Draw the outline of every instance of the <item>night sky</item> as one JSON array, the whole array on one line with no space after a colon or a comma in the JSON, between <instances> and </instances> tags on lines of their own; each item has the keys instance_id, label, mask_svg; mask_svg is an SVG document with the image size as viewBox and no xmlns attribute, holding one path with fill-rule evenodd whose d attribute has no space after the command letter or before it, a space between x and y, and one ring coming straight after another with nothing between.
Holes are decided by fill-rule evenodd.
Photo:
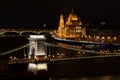
<instances>
[{"instance_id":1,"label":"night sky","mask_svg":"<svg viewBox=\"0 0 120 80\"><path fill-rule=\"evenodd\" d=\"M60 14L64 14L64 18L65 16L66 18L71 11L73 7L74 8L74 12L81 18L83 22L87 23L91 22L92 23L99 21L106 21L110 22L119 23L120 21L120 7L119 0L13 0L15 1L9 0L2 0L4 1L0 1L0 24L15 24L13 23L21 24L25 24L23 23L30 24L39 24L41 25L45 23L46 24L49 26L57 26L59 22L59 16Z\"/></svg>"}]
</instances>

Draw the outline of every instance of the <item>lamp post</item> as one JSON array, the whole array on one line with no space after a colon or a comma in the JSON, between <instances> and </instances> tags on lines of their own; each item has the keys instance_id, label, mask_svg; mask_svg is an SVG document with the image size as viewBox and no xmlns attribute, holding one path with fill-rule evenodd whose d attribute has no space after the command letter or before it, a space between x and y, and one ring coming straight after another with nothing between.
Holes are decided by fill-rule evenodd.
<instances>
[{"instance_id":1,"label":"lamp post","mask_svg":"<svg viewBox=\"0 0 120 80\"><path fill-rule=\"evenodd\" d=\"M102 40L101 42L104 43L105 41L105 37L103 35Z\"/></svg>"},{"instance_id":2,"label":"lamp post","mask_svg":"<svg viewBox=\"0 0 120 80\"><path fill-rule=\"evenodd\" d=\"M117 37L116 36L113 38L114 42L117 42Z\"/></svg>"},{"instance_id":3,"label":"lamp post","mask_svg":"<svg viewBox=\"0 0 120 80\"><path fill-rule=\"evenodd\" d=\"M107 38L107 42L111 42L111 39L110 41L111 37L109 35Z\"/></svg>"},{"instance_id":4,"label":"lamp post","mask_svg":"<svg viewBox=\"0 0 120 80\"><path fill-rule=\"evenodd\" d=\"M96 36L96 41L99 41L99 36Z\"/></svg>"}]
</instances>

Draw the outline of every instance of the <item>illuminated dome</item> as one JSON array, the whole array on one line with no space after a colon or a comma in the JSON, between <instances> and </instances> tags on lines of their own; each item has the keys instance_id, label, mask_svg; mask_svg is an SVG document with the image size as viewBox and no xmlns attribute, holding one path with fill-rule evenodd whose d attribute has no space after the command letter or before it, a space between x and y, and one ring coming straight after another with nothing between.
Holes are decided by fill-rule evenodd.
<instances>
[{"instance_id":1,"label":"illuminated dome","mask_svg":"<svg viewBox=\"0 0 120 80\"><path fill-rule=\"evenodd\" d=\"M78 20L78 18L76 14L70 13L68 19L69 20Z\"/></svg>"}]
</instances>

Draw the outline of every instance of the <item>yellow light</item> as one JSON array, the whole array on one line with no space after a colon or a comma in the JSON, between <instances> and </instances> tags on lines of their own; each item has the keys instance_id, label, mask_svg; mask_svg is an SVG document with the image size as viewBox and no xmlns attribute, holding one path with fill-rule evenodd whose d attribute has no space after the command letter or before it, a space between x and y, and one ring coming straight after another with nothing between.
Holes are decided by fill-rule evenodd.
<instances>
[{"instance_id":1,"label":"yellow light","mask_svg":"<svg viewBox=\"0 0 120 80\"><path fill-rule=\"evenodd\" d=\"M97 36L96 39L99 39L99 36Z\"/></svg>"},{"instance_id":2,"label":"yellow light","mask_svg":"<svg viewBox=\"0 0 120 80\"><path fill-rule=\"evenodd\" d=\"M29 63L28 66L28 71L31 71L32 72L36 70L37 68L36 64L32 63Z\"/></svg>"},{"instance_id":3,"label":"yellow light","mask_svg":"<svg viewBox=\"0 0 120 80\"><path fill-rule=\"evenodd\" d=\"M105 39L105 37L102 37L102 39Z\"/></svg>"},{"instance_id":4,"label":"yellow light","mask_svg":"<svg viewBox=\"0 0 120 80\"><path fill-rule=\"evenodd\" d=\"M90 34L88 37L91 38Z\"/></svg>"},{"instance_id":5,"label":"yellow light","mask_svg":"<svg viewBox=\"0 0 120 80\"><path fill-rule=\"evenodd\" d=\"M45 39L45 36L43 35L30 35L30 38L41 39Z\"/></svg>"},{"instance_id":6,"label":"yellow light","mask_svg":"<svg viewBox=\"0 0 120 80\"><path fill-rule=\"evenodd\" d=\"M114 40L117 40L117 37L114 37Z\"/></svg>"},{"instance_id":7,"label":"yellow light","mask_svg":"<svg viewBox=\"0 0 120 80\"><path fill-rule=\"evenodd\" d=\"M41 64L37 64L37 70L47 70L47 63L39 63Z\"/></svg>"},{"instance_id":8,"label":"yellow light","mask_svg":"<svg viewBox=\"0 0 120 80\"><path fill-rule=\"evenodd\" d=\"M108 36L107 38L109 41L110 37L110 36Z\"/></svg>"}]
</instances>

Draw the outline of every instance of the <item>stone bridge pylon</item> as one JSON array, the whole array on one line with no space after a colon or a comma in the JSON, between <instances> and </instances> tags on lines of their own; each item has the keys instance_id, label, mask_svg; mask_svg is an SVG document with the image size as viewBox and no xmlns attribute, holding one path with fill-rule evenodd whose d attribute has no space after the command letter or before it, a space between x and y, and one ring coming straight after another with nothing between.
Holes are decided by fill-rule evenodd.
<instances>
[{"instance_id":1,"label":"stone bridge pylon","mask_svg":"<svg viewBox=\"0 0 120 80\"><path fill-rule=\"evenodd\" d=\"M30 35L29 39L28 37L30 45L28 57L30 59L34 59L38 57L45 56L46 56L46 53L44 45L45 41L45 39L46 39L44 35Z\"/></svg>"}]
</instances>

